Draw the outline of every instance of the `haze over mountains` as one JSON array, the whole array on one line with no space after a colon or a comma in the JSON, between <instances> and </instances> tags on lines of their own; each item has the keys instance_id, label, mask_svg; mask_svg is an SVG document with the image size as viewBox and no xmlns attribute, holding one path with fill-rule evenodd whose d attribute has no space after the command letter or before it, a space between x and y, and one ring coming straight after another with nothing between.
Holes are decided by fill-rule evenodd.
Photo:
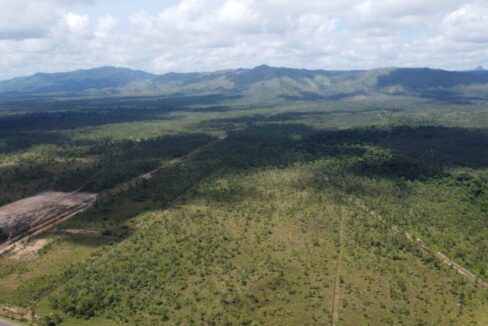
<instances>
[{"instance_id":1,"label":"haze over mountains","mask_svg":"<svg viewBox=\"0 0 488 326\"><path fill-rule=\"evenodd\" d=\"M158 75L132 69L113 67L105 67L62 73L38 73L31 76L16 78L0 82L0 95L6 96L29 95L121 96L207 95L211 94L262 97L282 97L288 99L339 99L361 95L376 95L380 94L417 96L442 100L477 99L488 96L488 76L488 72L481 68L477 68L471 71L449 71L424 68L385 68L355 71L334 71L279 68L262 65L251 69L240 69L201 73L170 73Z\"/></svg>"}]
</instances>

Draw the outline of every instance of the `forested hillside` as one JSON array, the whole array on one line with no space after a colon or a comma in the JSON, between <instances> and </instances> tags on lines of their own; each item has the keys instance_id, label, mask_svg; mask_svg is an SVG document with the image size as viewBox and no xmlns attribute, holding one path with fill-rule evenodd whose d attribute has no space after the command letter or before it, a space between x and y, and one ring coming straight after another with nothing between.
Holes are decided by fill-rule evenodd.
<instances>
[{"instance_id":1,"label":"forested hillside","mask_svg":"<svg viewBox=\"0 0 488 326\"><path fill-rule=\"evenodd\" d=\"M281 100L337 100L365 96L374 99L383 96L393 96L406 95L434 99L449 102L466 102L487 99L488 74L485 70L471 71L449 71L424 68L386 68L357 71L335 71L280 68L263 65L250 69L240 69L201 73L168 73L161 76L123 68L106 67L63 73L48 74L42 73L0 82L0 94L11 96L23 95L36 96L56 95L77 97L81 96L102 98L106 96L114 97L135 96L192 96L213 95L243 97L260 103Z\"/></svg>"}]
</instances>

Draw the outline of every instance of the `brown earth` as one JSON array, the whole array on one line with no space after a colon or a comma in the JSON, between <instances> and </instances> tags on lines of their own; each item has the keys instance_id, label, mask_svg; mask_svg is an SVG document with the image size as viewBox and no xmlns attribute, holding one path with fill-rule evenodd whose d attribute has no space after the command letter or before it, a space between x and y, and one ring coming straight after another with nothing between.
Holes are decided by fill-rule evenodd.
<instances>
[{"instance_id":1,"label":"brown earth","mask_svg":"<svg viewBox=\"0 0 488 326\"><path fill-rule=\"evenodd\" d=\"M13 230L19 225L24 224L31 227L38 225L63 212L74 209L83 205L90 204L96 199L96 195L85 193L44 192L38 195L20 200L6 205L0 208L0 227L4 230Z\"/></svg>"},{"instance_id":2,"label":"brown earth","mask_svg":"<svg viewBox=\"0 0 488 326\"><path fill-rule=\"evenodd\" d=\"M8 318L15 320L24 320L30 323L34 322L37 319L30 309L9 305L4 304L0 305L0 315L5 316ZM5 321L6 326L7 325L12 325L14 324L8 323Z\"/></svg>"},{"instance_id":3,"label":"brown earth","mask_svg":"<svg viewBox=\"0 0 488 326\"><path fill-rule=\"evenodd\" d=\"M83 193L44 192L38 195L20 200L6 205L0 208L0 228L10 235L6 243L0 245L0 256L15 249L17 242L27 240L31 237L43 232L79 213L91 207L97 198L97 194Z\"/></svg>"},{"instance_id":4,"label":"brown earth","mask_svg":"<svg viewBox=\"0 0 488 326\"><path fill-rule=\"evenodd\" d=\"M33 260L37 258L39 254L37 253L43 248L54 241L54 239L33 239L35 240L28 241L17 246L11 251L9 253L9 258L16 260Z\"/></svg>"}]
</instances>

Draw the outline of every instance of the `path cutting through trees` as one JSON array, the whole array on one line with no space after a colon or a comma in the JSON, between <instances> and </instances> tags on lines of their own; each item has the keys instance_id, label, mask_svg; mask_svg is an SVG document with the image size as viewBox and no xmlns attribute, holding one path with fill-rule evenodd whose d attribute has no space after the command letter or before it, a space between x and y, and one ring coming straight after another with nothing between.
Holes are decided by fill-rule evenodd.
<instances>
[{"instance_id":1,"label":"path cutting through trees","mask_svg":"<svg viewBox=\"0 0 488 326\"><path fill-rule=\"evenodd\" d=\"M480 278L472 272L466 268L455 262L446 255L441 252L433 250L427 246L423 240L410 234L409 232L403 230L396 225L392 225L390 229L393 233L405 236L407 240L413 243L426 252L433 255L437 258L442 262L455 270L461 275L465 278L471 283L478 287L488 289L488 283ZM358 207L370 215L374 217L380 221L386 223L384 218L378 213L369 207L358 199L354 199L350 198L350 201L354 203Z\"/></svg>"},{"instance_id":2,"label":"path cutting through trees","mask_svg":"<svg viewBox=\"0 0 488 326\"><path fill-rule=\"evenodd\" d=\"M49 230L91 207L95 202L96 198L107 195L113 195L127 190L142 180L148 180L154 177L159 171L176 165L198 153L218 141L225 139L225 136L215 141L211 142L192 151L182 156L163 163L161 166L153 170L142 174L127 181L117 185L113 188L98 194L87 194L80 192L85 188L85 184L71 193L65 193L65 197L81 195L91 196L89 201L83 202L78 205L60 212L51 212L49 217L45 219L40 223L34 225L23 233L9 240L0 246L0 256L7 255L13 250L25 244L33 237ZM175 199L178 200L188 192L186 191ZM96 175L100 174L100 171L95 174Z\"/></svg>"},{"instance_id":3,"label":"path cutting through trees","mask_svg":"<svg viewBox=\"0 0 488 326\"><path fill-rule=\"evenodd\" d=\"M340 317L339 313L341 301L341 285L342 265L344 246L344 212L342 207L339 216L339 251L337 261L337 266L336 270L334 292L332 306L332 325L334 326L338 324Z\"/></svg>"}]
</instances>

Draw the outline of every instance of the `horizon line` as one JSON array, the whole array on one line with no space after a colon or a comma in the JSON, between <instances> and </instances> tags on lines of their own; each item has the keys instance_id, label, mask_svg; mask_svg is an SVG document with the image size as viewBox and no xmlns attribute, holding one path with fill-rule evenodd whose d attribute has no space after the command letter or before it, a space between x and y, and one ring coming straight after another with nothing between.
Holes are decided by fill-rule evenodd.
<instances>
[{"instance_id":1,"label":"horizon line","mask_svg":"<svg viewBox=\"0 0 488 326\"><path fill-rule=\"evenodd\" d=\"M20 78L26 78L41 74L51 75L58 74L66 74L83 71L99 70L109 68L122 69L141 72L156 76L162 76L170 74L190 74L194 73L199 74L204 74L221 73L242 70L253 70L261 67L265 67L277 69L281 69L313 71L334 72L359 72L392 69L425 69L442 71L453 72L463 72L486 71L482 65L479 65L471 69L465 70L454 70L439 68L435 68L427 66L410 66L406 67L398 66L388 66L365 69L333 69L311 68L303 68L280 66L275 66L267 64L261 64L255 66L246 68L242 67L221 69L208 71L171 71L160 73L149 72L145 70L134 68L127 66L113 66L109 65L95 66L87 68L82 68L73 70L65 71L47 72L41 71L28 75L22 75L5 79L0 79L0 82L12 80Z\"/></svg>"}]
</instances>

